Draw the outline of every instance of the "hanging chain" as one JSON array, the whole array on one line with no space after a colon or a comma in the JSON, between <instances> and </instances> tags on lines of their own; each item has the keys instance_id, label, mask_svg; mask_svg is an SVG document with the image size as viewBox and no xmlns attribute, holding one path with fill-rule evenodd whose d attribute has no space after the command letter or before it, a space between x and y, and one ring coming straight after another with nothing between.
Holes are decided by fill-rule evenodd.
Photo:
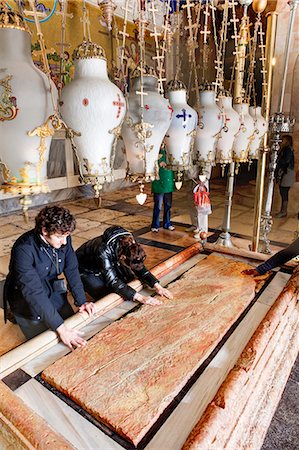
<instances>
[{"instance_id":1,"label":"hanging chain","mask_svg":"<svg viewBox=\"0 0 299 450\"><path fill-rule=\"evenodd\" d=\"M89 12L86 6L86 2L87 1L83 0L82 8L83 12L83 16L81 20L81 21L83 25L83 37L84 41L91 41L90 29Z\"/></svg>"},{"instance_id":2,"label":"hanging chain","mask_svg":"<svg viewBox=\"0 0 299 450\"><path fill-rule=\"evenodd\" d=\"M204 23L203 30L200 31L200 35L201 33L203 37L202 59L202 84L205 84L207 81L206 77L206 73L208 66L208 60L209 50L208 37L211 33L208 26L209 19L210 15L209 6L209 2L206 2L204 12L203 10L204 18Z\"/></svg>"},{"instance_id":3,"label":"hanging chain","mask_svg":"<svg viewBox=\"0 0 299 450\"><path fill-rule=\"evenodd\" d=\"M188 43L189 55L189 59L192 63L194 75L194 82L195 86L194 86L196 97L196 101L197 109L199 110L200 101L199 98L199 86L197 70L196 57L197 40L195 39L195 35L196 34L196 39L198 34L194 33L194 30L197 30L200 18L201 4L201 0L197 6L198 9L197 14L197 19L195 23L192 22L192 9L196 5L189 0L186 0L186 4L182 5L182 9L186 9L188 25L184 28L189 32Z\"/></svg>"},{"instance_id":4,"label":"hanging chain","mask_svg":"<svg viewBox=\"0 0 299 450\"><path fill-rule=\"evenodd\" d=\"M229 0L225 0L225 4L223 6L223 14L220 32L220 36L218 48L216 55L215 66L216 74L216 78L214 83L216 95L219 87L219 91L224 91L224 73L225 57L227 38L228 22ZM216 33L216 25L215 16L213 13L213 22L214 36Z\"/></svg>"},{"instance_id":5,"label":"hanging chain","mask_svg":"<svg viewBox=\"0 0 299 450\"><path fill-rule=\"evenodd\" d=\"M43 62L44 70L48 79L52 105L55 117L57 114L58 116L58 108L57 103L55 100L53 90L53 83L51 77L51 72L49 64L47 57L47 52L44 39L43 33L42 33L35 2L34 0L29 0L29 4L32 10L35 23L36 27L38 40L40 45L42 58Z\"/></svg>"},{"instance_id":6,"label":"hanging chain","mask_svg":"<svg viewBox=\"0 0 299 450\"><path fill-rule=\"evenodd\" d=\"M129 37L129 33L127 32L128 16L130 10L129 6L130 0L126 0L125 2L125 6L124 7L122 6L124 13L123 29L120 31L116 32L116 36L118 40L118 34L121 35L122 40L121 47L117 42L117 48L121 50L119 60L120 73L123 79L124 87L124 93L127 94L128 85L127 81L128 73L128 65L126 65L126 72L124 68L125 50L126 42L126 38Z\"/></svg>"},{"instance_id":7,"label":"hanging chain","mask_svg":"<svg viewBox=\"0 0 299 450\"><path fill-rule=\"evenodd\" d=\"M264 43L264 35L265 33L263 31L261 17L261 13L258 13L259 29L259 39L260 43L259 46L261 54L260 60L261 62L262 70L261 70L263 82L262 80L262 93L265 104L267 103L268 90L267 79L267 73L266 64L265 49L266 47Z\"/></svg>"},{"instance_id":8,"label":"hanging chain","mask_svg":"<svg viewBox=\"0 0 299 450\"><path fill-rule=\"evenodd\" d=\"M169 24L170 10L170 0L167 0L167 3L165 4L166 10L163 27L163 37L161 51L162 61L165 61L165 57L167 49L168 37L170 35L171 31L170 22Z\"/></svg>"},{"instance_id":9,"label":"hanging chain","mask_svg":"<svg viewBox=\"0 0 299 450\"><path fill-rule=\"evenodd\" d=\"M251 98L253 98L254 107L256 107L256 98L255 79L256 57L258 31L259 25L257 20L254 27L254 33L252 39L249 39L248 45L249 53L249 64L247 82L246 80L245 95L246 101L250 101Z\"/></svg>"},{"instance_id":10,"label":"hanging chain","mask_svg":"<svg viewBox=\"0 0 299 450\"><path fill-rule=\"evenodd\" d=\"M155 50L156 54L151 58L156 62L156 66L158 74L158 89L160 94L163 95L164 92L163 83L167 79L163 75L164 72L165 74L165 69L163 66L164 58L164 54L162 54L162 50L160 47L159 38L161 37L161 33L158 29L157 25L156 12L158 12L158 10L155 5L155 0L151 0L151 5L148 11L152 13L154 31L150 33L150 37L154 37L155 43ZM161 53L160 55L160 51L161 49Z\"/></svg>"},{"instance_id":11,"label":"hanging chain","mask_svg":"<svg viewBox=\"0 0 299 450\"><path fill-rule=\"evenodd\" d=\"M234 40L234 44L235 50L233 53L234 57L233 67L232 67L230 84L229 86L229 90L232 96L232 93L236 66L240 65L239 64L239 60L238 41L240 36L239 35L237 29L237 24L239 20L236 16L236 12L235 7L238 3L233 0L231 4L232 10L232 17L230 21L233 25L233 32L232 39Z\"/></svg>"}]
</instances>

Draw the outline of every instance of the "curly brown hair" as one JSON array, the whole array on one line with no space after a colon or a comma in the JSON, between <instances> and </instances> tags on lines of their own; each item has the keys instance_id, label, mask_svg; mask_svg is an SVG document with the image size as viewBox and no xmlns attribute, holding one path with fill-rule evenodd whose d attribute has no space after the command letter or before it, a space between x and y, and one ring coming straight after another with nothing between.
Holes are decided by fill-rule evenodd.
<instances>
[{"instance_id":1,"label":"curly brown hair","mask_svg":"<svg viewBox=\"0 0 299 450\"><path fill-rule=\"evenodd\" d=\"M59 233L64 234L68 232L70 233L74 231L76 226L76 222L74 217L69 210L63 207L57 206L47 206L41 210L35 219L35 229L37 233L42 234L43 229L50 235L55 233Z\"/></svg>"}]
</instances>

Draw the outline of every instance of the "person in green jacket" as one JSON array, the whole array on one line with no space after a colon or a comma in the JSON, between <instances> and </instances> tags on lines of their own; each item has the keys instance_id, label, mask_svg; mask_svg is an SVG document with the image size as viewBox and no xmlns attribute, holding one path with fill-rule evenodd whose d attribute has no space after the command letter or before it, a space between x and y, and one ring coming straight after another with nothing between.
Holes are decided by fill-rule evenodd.
<instances>
[{"instance_id":1,"label":"person in green jacket","mask_svg":"<svg viewBox=\"0 0 299 450\"><path fill-rule=\"evenodd\" d=\"M159 163L159 175L160 179L152 182L152 192L154 195L154 206L152 223L151 228L151 232L158 232L160 225L160 213L162 209L162 205L164 202L163 224L163 228L172 231L176 228L171 224L170 217L170 213L172 202L172 193L175 187L174 180L174 171L166 169L166 152L165 147L161 147L160 151L158 165Z\"/></svg>"}]
</instances>

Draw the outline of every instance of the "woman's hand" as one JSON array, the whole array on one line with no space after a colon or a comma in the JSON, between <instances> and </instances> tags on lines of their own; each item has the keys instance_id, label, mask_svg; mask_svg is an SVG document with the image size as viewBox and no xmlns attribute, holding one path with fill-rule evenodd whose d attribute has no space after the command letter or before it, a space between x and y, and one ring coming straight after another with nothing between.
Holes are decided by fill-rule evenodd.
<instances>
[{"instance_id":1,"label":"woman's hand","mask_svg":"<svg viewBox=\"0 0 299 450\"><path fill-rule=\"evenodd\" d=\"M85 303L79 307L79 313L87 312L88 316L90 317L96 314L96 308L93 302L87 302Z\"/></svg>"},{"instance_id":2,"label":"woman's hand","mask_svg":"<svg viewBox=\"0 0 299 450\"><path fill-rule=\"evenodd\" d=\"M157 299L158 298L151 297L147 297L142 295L138 293L137 292L134 296L134 300L139 302L143 304L154 306L158 306L163 304L163 302L162 301Z\"/></svg>"},{"instance_id":3,"label":"woman's hand","mask_svg":"<svg viewBox=\"0 0 299 450\"><path fill-rule=\"evenodd\" d=\"M83 347L87 344L87 341L81 337L83 334L83 332L74 329L68 328L63 322L63 324L59 326L56 330L61 340L66 346L72 350L73 350L78 347L78 348Z\"/></svg>"},{"instance_id":4,"label":"woman's hand","mask_svg":"<svg viewBox=\"0 0 299 450\"><path fill-rule=\"evenodd\" d=\"M156 289L157 294L163 297L165 297L169 299L173 299L173 296L171 292L165 288L164 288L158 283L157 282L154 286L155 291Z\"/></svg>"}]
</instances>

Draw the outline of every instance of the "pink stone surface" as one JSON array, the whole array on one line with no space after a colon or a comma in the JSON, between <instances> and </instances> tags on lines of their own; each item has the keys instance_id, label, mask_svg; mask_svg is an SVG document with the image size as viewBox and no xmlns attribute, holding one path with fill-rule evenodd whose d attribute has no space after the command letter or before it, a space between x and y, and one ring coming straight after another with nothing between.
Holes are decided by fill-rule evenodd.
<instances>
[{"instance_id":1,"label":"pink stone surface","mask_svg":"<svg viewBox=\"0 0 299 450\"><path fill-rule=\"evenodd\" d=\"M261 445L292 366L298 353L299 347L299 317L297 304L299 297L299 268L297 268L287 284L246 346L236 364L222 384L213 400L207 408L200 420L191 432L183 448L185 450L203 450L217 448L256 450L260 447L252 445L258 441ZM268 405L261 421L256 414L257 405ZM221 420L219 414L215 414L215 407L222 408ZM276 380L274 374L278 366L280 380ZM212 430L207 437L206 429ZM271 390L272 402L270 396L266 397ZM247 432L252 422L251 432ZM261 406L261 415L263 410Z\"/></svg>"},{"instance_id":2,"label":"pink stone surface","mask_svg":"<svg viewBox=\"0 0 299 450\"><path fill-rule=\"evenodd\" d=\"M158 307L144 306L138 311L111 325L90 340L87 346L74 352L58 361L43 372L43 378L77 403L90 413L136 445L142 438L195 371L216 346L226 332L240 315L254 296L255 284L254 279L240 274L248 265L220 256L212 255L199 263L169 287L175 299L164 301L163 305Z\"/></svg>"}]
</instances>

